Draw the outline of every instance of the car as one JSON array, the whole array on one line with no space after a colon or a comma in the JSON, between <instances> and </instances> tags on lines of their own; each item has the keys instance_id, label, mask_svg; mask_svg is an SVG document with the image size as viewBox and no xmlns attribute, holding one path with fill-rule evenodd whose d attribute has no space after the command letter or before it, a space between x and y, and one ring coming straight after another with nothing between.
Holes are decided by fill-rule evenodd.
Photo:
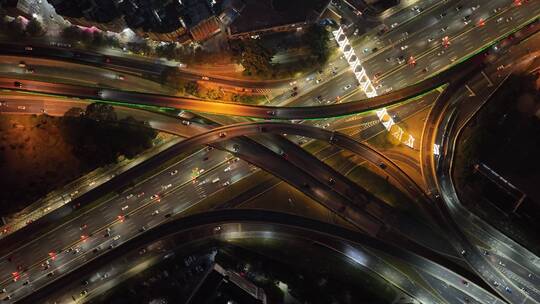
<instances>
[{"instance_id":1,"label":"car","mask_svg":"<svg viewBox=\"0 0 540 304\"><path fill-rule=\"evenodd\" d=\"M186 120L182 120L181 123L183 125L188 126L192 123L191 122Z\"/></svg>"},{"instance_id":2,"label":"car","mask_svg":"<svg viewBox=\"0 0 540 304\"><path fill-rule=\"evenodd\" d=\"M122 207L121 210L124 211L128 209L129 207L129 205L126 205Z\"/></svg>"},{"instance_id":3,"label":"car","mask_svg":"<svg viewBox=\"0 0 540 304\"><path fill-rule=\"evenodd\" d=\"M404 45L399 48L402 50L406 50L409 46L408 45Z\"/></svg>"},{"instance_id":4,"label":"car","mask_svg":"<svg viewBox=\"0 0 540 304\"><path fill-rule=\"evenodd\" d=\"M159 214L159 210L154 210L156 211L153 211L151 215L154 215L152 216L157 215Z\"/></svg>"},{"instance_id":5,"label":"car","mask_svg":"<svg viewBox=\"0 0 540 304\"><path fill-rule=\"evenodd\" d=\"M18 88L22 88L23 86L24 85L20 82L19 81L15 81L14 84L15 87Z\"/></svg>"},{"instance_id":6,"label":"car","mask_svg":"<svg viewBox=\"0 0 540 304\"><path fill-rule=\"evenodd\" d=\"M353 85L349 84L345 86L344 85L343 90L347 90L351 88L352 86Z\"/></svg>"},{"instance_id":7,"label":"car","mask_svg":"<svg viewBox=\"0 0 540 304\"><path fill-rule=\"evenodd\" d=\"M176 170L171 171L170 174L172 176L176 175L178 172L178 170L174 169Z\"/></svg>"},{"instance_id":8,"label":"car","mask_svg":"<svg viewBox=\"0 0 540 304\"><path fill-rule=\"evenodd\" d=\"M207 80L208 82L209 78L210 77L205 76L202 76L201 79L203 80Z\"/></svg>"},{"instance_id":9,"label":"car","mask_svg":"<svg viewBox=\"0 0 540 304\"><path fill-rule=\"evenodd\" d=\"M126 196L126 200L128 200L134 197L134 194L130 194Z\"/></svg>"}]
</instances>

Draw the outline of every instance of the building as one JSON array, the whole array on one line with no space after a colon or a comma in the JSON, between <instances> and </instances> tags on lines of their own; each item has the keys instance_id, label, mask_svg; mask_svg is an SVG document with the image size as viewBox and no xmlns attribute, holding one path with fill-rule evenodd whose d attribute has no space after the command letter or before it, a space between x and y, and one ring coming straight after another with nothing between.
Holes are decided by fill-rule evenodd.
<instances>
[{"instance_id":1,"label":"building","mask_svg":"<svg viewBox=\"0 0 540 304\"><path fill-rule=\"evenodd\" d=\"M223 267L216 263L214 263L206 272L199 283L193 291L186 304L211 303L218 293L225 294L233 298L235 303L252 304L267 304L267 298L264 289L258 287L248 280L234 272L223 268Z\"/></svg>"},{"instance_id":2,"label":"building","mask_svg":"<svg viewBox=\"0 0 540 304\"><path fill-rule=\"evenodd\" d=\"M237 5L233 10L232 15L236 13L237 15L227 28L227 33L230 39L242 38L276 32L293 31L304 27L317 21L320 17L328 5L331 0L300 0L294 1L258 0L243 0L243 6ZM230 10L228 17L231 15Z\"/></svg>"},{"instance_id":3,"label":"building","mask_svg":"<svg viewBox=\"0 0 540 304\"><path fill-rule=\"evenodd\" d=\"M193 40L199 42L204 41L221 32L221 24L218 18L214 16L200 22L196 25L190 29L190 33Z\"/></svg>"},{"instance_id":4,"label":"building","mask_svg":"<svg viewBox=\"0 0 540 304\"><path fill-rule=\"evenodd\" d=\"M28 19L31 19L34 12L30 0L0 0L0 9L7 15L13 17L22 16Z\"/></svg>"}]
</instances>

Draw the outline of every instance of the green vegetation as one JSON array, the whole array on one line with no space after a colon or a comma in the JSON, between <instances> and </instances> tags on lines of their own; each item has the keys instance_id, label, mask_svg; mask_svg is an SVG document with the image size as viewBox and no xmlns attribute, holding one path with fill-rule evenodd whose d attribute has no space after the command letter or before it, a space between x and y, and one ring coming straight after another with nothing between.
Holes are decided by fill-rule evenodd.
<instances>
[{"instance_id":1,"label":"green vegetation","mask_svg":"<svg viewBox=\"0 0 540 304\"><path fill-rule=\"evenodd\" d=\"M45 34L45 30L41 22L34 18L31 19L25 24L21 18L16 18L10 21L4 18L0 18L0 31L9 37L13 39L19 40L27 36L34 37L41 36Z\"/></svg>"},{"instance_id":2,"label":"green vegetation","mask_svg":"<svg viewBox=\"0 0 540 304\"><path fill-rule=\"evenodd\" d=\"M149 129L147 123L138 121L130 117L119 119L111 106L98 103L88 106L86 111L75 108L67 112L65 117L59 118L46 115L0 115L0 173L0 182L8 191L0 191L0 215L6 216L22 209L39 198L100 166L116 162L120 155L131 158L151 146L157 133L153 130Z\"/></svg>"},{"instance_id":3,"label":"green vegetation","mask_svg":"<svg viewBox=\"0 0 540 304\"><path fill-rule=\"evenodd\" d=\"M72 43L80 43L86 46L99 47L114 47L118 48L120 45L119 41L113 36L108 35L101 31L97 30L83 29L77 26L72 25L63 29L61 33L61 37L65 40Z\"/></svg>"},{"instance_id":4,"label":"green vegetation","mask_svg":"<svg viewBox=\"0 0 540 304\"><path fill-rule=\"evenodd\" d=\"M70 109L62 119L62 129L65 140L73 147L74 154L82 161L89 166L93 167L97 167L114 162L122 155L128 158L132 158L141 152L152 146L152 140L156 137L157 132L149 127L147 122L138 121L131 117L118 119L113 107L104 103L94 103L86 107L86 111L76 108Z\"/></svg>"},{"instance_id":5,"label":"green vegetation","mask_svg":"<svg viewBox=\"0 0 540 304\"><path fill-rule=\"evenodd\" d=\"M279 33L271 35L263 36L258 39L253 39L235 40L231 42L231 47L234 60L245 68L244 73L249 76L264 78L286 78L294 76L297 73L307 72L319 68L326 63L331 53L328 43L330 37L328 32L324 27L317 25L312 25L301 34L295 33ZM291 61L283 63L273 63L273 58L277 53L282 53L286 56L290 53L297 53L302 55Z\"/></svg>"},{"instance_id":6,"label":"green vegetation","mask_svg":"<svg viewBox=\"0 0 540 304\"><path fill-rule=\"evenodd\" d=\"M537 75L512 75L507 81L485 106L477 114L469 123L462 132L456 152L454 176L459 194L465 204L473 211L505 232L516 240L525 244L530 249L536 252L540 252L540 246L534 241L539 227L537 219L540 214L538 203L540 196L538 185L540 178L540 163L537 158L540 153L540 120L535 114L540 108L540 96L536 87ZM499 197L493 197L493 191L499 191L495 185L475 173L473 166L479 162L484 163L522 190L529 196L515 213L510 212L513 208L512 202L510 198L504 200ZM505 213L498 211L505 208ZM499 207L494 209L494 204Z\"/></svg>"}]
</instances>

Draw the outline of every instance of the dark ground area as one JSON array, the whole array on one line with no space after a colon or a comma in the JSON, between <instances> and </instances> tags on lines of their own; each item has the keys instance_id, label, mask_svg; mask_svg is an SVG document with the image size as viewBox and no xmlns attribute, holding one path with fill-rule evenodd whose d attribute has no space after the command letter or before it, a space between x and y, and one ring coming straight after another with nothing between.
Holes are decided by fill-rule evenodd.
<instances>
[{"instance_id":1,"label":"dark ground area","mask_svg":"<svg viewBox=\"0 0 540 304\"><path fill-rule=\"evenodd\" d=\"M130 117L119 120L113 108L106 104L90 104L85 111L81 109L72 109L61 118L44 115L35 116L15 115L0 115L0 184L3 188L0 192L0 216L5 216L21 210L49 192L101 166L116 162L120 155L131 158L152 146L152 140L158 135L155 131L148 128L144 122L137 121Z\"/></svg>"},{"instance_id":2,"label":"dark ground area","mask_svg":"<svg viewBox=\"0 0 540 304\"><path fill-rule=\"evenodd\" d=\"M347 303L362 304L391 303L395 296L395 291L367 273L359 267L323 247L301 241L244 239L227 243L198 244L190 246L195 251L177 250L174 258L170 258L151 268L139 273L99 299L93 300L92 303L152 303L157 303L161 300L171 303L184 303L213 260L225 269L233 271L264 290L269 303ZM206 303L224 304L234 296L225 289L220 287L211 301ZM212 294L214 290L208 290L207 294Z\"/></svg>"},{"instance_id":3,"label":"dark ground area","mask_svg":"<svg viewBox=\"0 0 540 304\"><path fill-rule=\"evenodd\" d=\"M537 75L513 75L469 124L463 131L457 151L455 178L458 186L458 192L465 200L471 210L535 252L540 254L540 245L537 234L540 229L540 186L540 162L537 157L540 153L540 118L534 114L540 109L540 94L536 85ZM483 163L527 195L519 206L519 191L509 191L507 187L502 187L503 182L494 182L473 168L474 164Z\"/></svg>"}]
</instances>

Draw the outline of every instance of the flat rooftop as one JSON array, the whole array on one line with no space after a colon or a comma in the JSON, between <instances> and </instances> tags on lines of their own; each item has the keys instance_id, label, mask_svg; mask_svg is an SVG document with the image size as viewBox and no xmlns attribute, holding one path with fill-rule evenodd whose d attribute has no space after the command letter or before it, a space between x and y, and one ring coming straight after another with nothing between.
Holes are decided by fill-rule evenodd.
<instances>
[{"instance_id":1,"label":"flat rooftop","mask_svg":"<svg viewBox=\"0 0 540 304\"><path fill-rule=\"evenodd\" d=\"M242 0L246 5L240 13L239 17L234 20L230 27L231 34L249 32L272 27L309 21L314 21L326 7L330 0Z\"/></svg>"}]
</instances>

